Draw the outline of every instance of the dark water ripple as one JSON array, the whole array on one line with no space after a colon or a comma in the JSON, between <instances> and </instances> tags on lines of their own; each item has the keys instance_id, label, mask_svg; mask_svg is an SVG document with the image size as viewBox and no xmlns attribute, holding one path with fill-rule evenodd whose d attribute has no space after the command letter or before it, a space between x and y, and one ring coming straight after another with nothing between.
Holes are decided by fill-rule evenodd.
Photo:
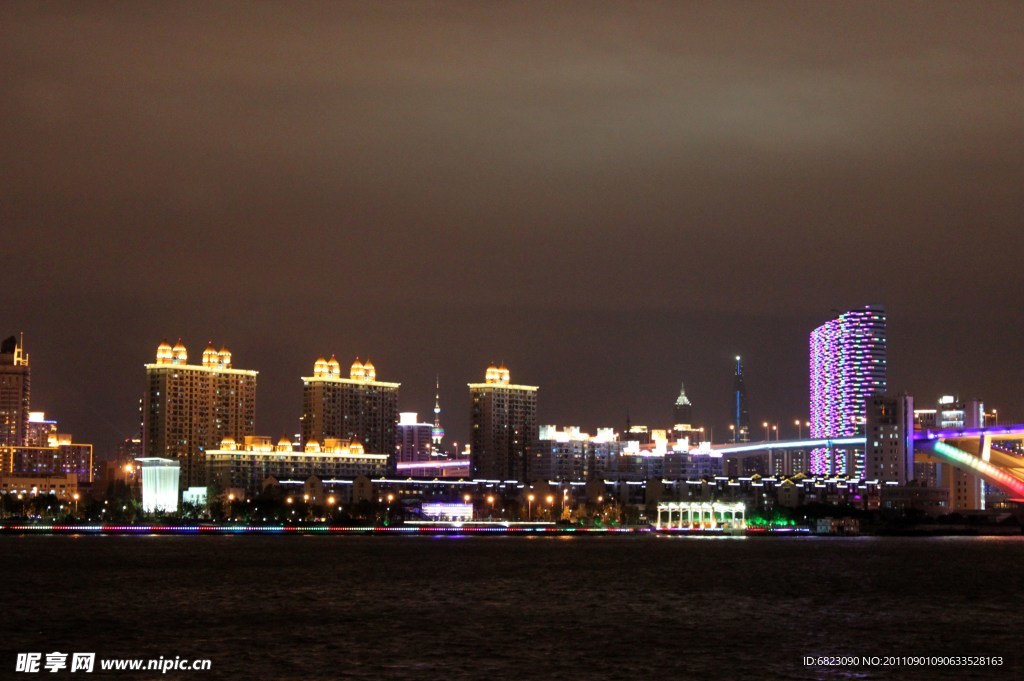
<instances>
[{"instance_id":1,"label":"dark water ripple","mask_svg":"<svg viewBox=\"0 0 1024 681\"><path fill-rule=\"evenodd\" d=\"M96 677L185 679L498 679L1015 679L1024 625L1024 541L1020 538L705 539L640 537L239 537L4 537L0 678L34 676L13 674L15 652L95 652L101 657L212 658L213 671L160 674L94 673ZM806 668L800 662L803 655L1002 655L1003 668ZM33 678L79 678L66 672Z\"/></svg>"}]
</instances>

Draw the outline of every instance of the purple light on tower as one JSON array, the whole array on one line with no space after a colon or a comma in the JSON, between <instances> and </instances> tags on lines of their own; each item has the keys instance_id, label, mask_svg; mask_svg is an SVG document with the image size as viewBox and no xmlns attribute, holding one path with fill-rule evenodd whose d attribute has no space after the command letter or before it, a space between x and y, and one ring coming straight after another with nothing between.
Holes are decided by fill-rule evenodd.
<instances>
[{"instance_id":1,"label":"purple light on tower","mask_svg":"<svg viewBox=\"0 0 1024 681\"><path fill-rule=\"evenodd\" d=\"M863 430L868 397L886 393L886 316L882 306L869 306L846 312L818 327L810 335L810 409L812 438L848 437L860 434ZM852 475L860 478L864 468L863 452L820 448L812 450L809 463L811 473L817 475Z\"/></svg>"}]
</instances>

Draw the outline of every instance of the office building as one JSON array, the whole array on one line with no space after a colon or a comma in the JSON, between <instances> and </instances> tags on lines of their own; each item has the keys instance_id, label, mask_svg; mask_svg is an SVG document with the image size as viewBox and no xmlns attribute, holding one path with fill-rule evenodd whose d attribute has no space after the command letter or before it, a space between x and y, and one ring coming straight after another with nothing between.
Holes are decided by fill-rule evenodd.
<instances>
[{"instance_id":1,"label":"office building","mask_svg":"<svg viewBox=\"0 0 1024 681\"><path fill-rule=\"evenodd\" d=\"M866 415L866 445L864 479L886 482L896 481L902 486L914 479L914 420L913 397L908 395L886 395L869 397Z\"/></svg>"},{"instance_id":2,"label":"office building","mask_svg":"<svg viewBox=\"0 0 1024 681\"><path fill-rule=\"evenodd\" d=\"M41 447L48 446L52 438L58 434L57 421L52 419L46 419L45 412L39 411L30 411L29 416L28 425L24 444L28 446L37 447Z\"/></svg>"},{"instance_id":3,"label":"office building","mask_svg":"<svg viewBox=\"0 0 1024 681\"><path fill-rule=\"evenodd\" d=\"M484 383L468 383L471 401L471 465L474 478L532 481L533 477L530 467L536 435L537 386L511 384L509 371L504 365L498 366L491 364L486 370Z\"/></svg>"},{"instance_id":4,"label":"office building","mask_svg":"<svg viewBox=\"0 0 1024 681\"><path fill-rule=\"evenodd\" d=\"M396 461L400 463L429 461L434 458L433 440L432 436L433 428L431 423L422 423L418 421L418 412L403 412L399 414L399 419L396 429Z\"/></svg>"},{"instance_id":5,"label":"office building","mask_svg":"<svg viewBox=\"0 0 1024 681\"><path fill-rule=\"evenodd\" d=\"M946 490L951 511L985 509L985 485L982 479L950 464L938 461L929 457L923 457L921 461L915 464L915 476L920 484ZM934 409L919 409L914 412L915 427L919 430L937 430L981 428L986 425L984 403L978 399L962 400L956 395L942 395Z\"/></svg>"},{"instance_id":6,"label":"office building","mask_svg":"<svg viewBox=\"0 0 1024 681\"><path fill-rule=\"evenodd\" d=\"M398 396L400 383L378 381L375 366L369 360L363 363L357 358L351 367L349 378L342 378L338 360L332 355L330 361L321 357L316 360L312 376L303 377L303 414L301 418L301 440L303 447L312 440L321 443L328 439L355 441L361 444L367 452L394 456L396 451L396 424L398 417Z\"/></svg>"},{"instance_id":7,"label":"office building","mask_svg":"<svg viewBox=\"0 0 1024 681\"><path fill-rule=\"evenodd\" d=\"M94 480L93 457L93 445L74 442L70 434L58 432L58 421L45 418L45 412L30 412L25 440L26 444L19 446L0 446L0 473L16 475L41 476L57 476L75 474L76 484L89 484Z\"/></svg>"},{"instance_id":8,"label":"office building","mask_svg":"<svg viewBox=\"0 0 1024 681\"><path fill-rule=\"evenodd\" d=\"M31 377L28 354L24 352L22 341L12 335L0 343L0 446L18 446L26 444L29 429Z\"/></svg>"},{"instance_id":9,"label":"office building","mask_svg":"<svg viewBox=\"0 0 1024 681\"><path fill-rule=\"evenodd\" d=\"M52 436L47 445L42 447L29 446L11 447L0 447L0 461L4 471L13 474L38 475L57 475L75 473L78 483L91 483L93 479L93 448L92 444L73 443L69 434L57 434Z\"/></svg>"},{"instance_id":10,"label":"office building","mask_svg":"<svg viewBox=\"0 0 1024 681\"><path fill-rule=\"evenodd\" d=\"M868 306L845 312L815 329L810 335L810 403L811 419L810 434L812 438L848 437L863 434L868 400L887 392L887 367L886 314L881 306ZM820 448L811 451L810 472L816 475L846 475L862 478L864 471L864 451L852 448Z\"/></svg>"},{"instance_id":11,"label":"office building","mask_svg":"<svg viewBox=\"0 0 1024 681\"><path fill-rule=\"evenodd\" d=\"M145 458L164 458L176 460L180 465L180 483L183 488L205 485L205 451L216 447L224 437L242 438L253 434L255 426L257 371L233 368L231 352L224 346L219 351L211 344L203 351L201 364L189 364L187 350L180 340L173 347L165 341L158 346L155 363L146 364L147 388L143 402L143 449Z\"/></svg>"}]
</instances>

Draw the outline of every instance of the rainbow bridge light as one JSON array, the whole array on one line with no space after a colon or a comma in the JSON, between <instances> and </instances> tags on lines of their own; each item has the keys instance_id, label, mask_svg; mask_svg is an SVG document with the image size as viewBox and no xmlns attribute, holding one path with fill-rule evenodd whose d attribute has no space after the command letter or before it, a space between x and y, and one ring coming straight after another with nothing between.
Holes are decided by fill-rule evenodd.
<instances>
[{"instance_id":1,"label":"rainbow bridge light","mask_svg":"<svg viewBox=\"0 0 1024 681\"><path fill-rule=\"evenodd\" d=\"M956 466L969 470L983 479L1006 492L1017 501L1024 501L1024 482L990 463L980 458L942 441L935 440L923 445L939 458L943 459Z\"/></svg>"}]
</instances>

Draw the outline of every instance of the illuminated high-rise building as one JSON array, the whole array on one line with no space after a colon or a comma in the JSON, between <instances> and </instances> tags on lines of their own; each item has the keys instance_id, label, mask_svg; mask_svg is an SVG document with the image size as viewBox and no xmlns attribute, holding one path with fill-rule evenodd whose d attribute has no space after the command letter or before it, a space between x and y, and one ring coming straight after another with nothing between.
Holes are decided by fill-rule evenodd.
<instances>
[{"instance_id":1,"label":"illuminated high-rise building","mask_svg":"<svg viewBox=\"0 0 1024 681\"><path fill-rule=\"evenodd\" d=\"M744 377L742 360L740 356L736 356L731 405L730 428L734 442L749 442L749 415Z\"/></svg>"},{"instance_id":2,"label":"illuminated high-rise building","mask_svg":"<svg viewBox=\"0 0 1024 681\"><path fill-rule=\"evenodd\" d=\"M685 392L685 385L681 384L680 392L675 402L673 412L673 425L677 426L693 426L693 409L692 404Z\"/></svg>"},{"instance_id":3,"label":"illuminated high-rise building","mask_svg":"<svg viewBox=\"0 0 1024 681\"><path fill-rule=\"evenodd\" d=\"M538 386L510 384L510 371L503 364L499 367L492 364L486 370L484 383L468 383L471 400L471 471L475 478L532 481L530 463L537 434L536 411Z\"/></svg>"},{"instance_id":4,"label":"illuminated high-rise building","mask_svg":"<svg viewBox=\"0 0 1024 681\"><path fill-rule=\"evenodd\" d=\"M868 400L887 392L887 365L886 316L882 306L868 306L845 312L815 329L810 335L810 437L815 438L849 437L863 434ZM865 471L864 453L862 449L820 448L812 451L809 463L810 472L817 475L847 475L861 478Z\"/></svg>"},{"instance_id":5,"label":"illuminated high-rise building","mask_svg":"<svg viewBox=\"0 0 1024 681\"><path fill-rule=\"evenodd\" d=\"M205 485L205 451L217 447L224 437L243 438L254 433L257 371L233 368L231 353L225 346L218 350L210 343L203 352L201 364L189 364L187 350L180 339L173 347L165 341L158 346L155 363L146 364L147 388L143 401L143 448L145 457L176 459L180 465L180 483L182 488Z\"/></svg>"},{"instance_id":6,"label":"illuminated high-rise building","mask_svg":"<svg viewBox=\"0 0 1024 681\"><path fill-rule=\"evenodd\" d=\"M396 455L396 424L398 417L398 396L400 383L378 381L375 366L369 360L363 364L357 357L351 367L349 378L342 378L338 360L332 355L330 361L321 357L316 360L312 376L303 377L304 394L303 413L301 420L301 441L304 448L312 439L322 444L328 438L359 442L367 453Z\"/></svg>"},{"instance_id":7,"label":"illuminated high-rise building","mask_svg":"<svg viewBox=\"0 0 1024 681\"><path fill-rule=\"evenodd\" d=\"M26 444L29 432L30 402L30 394L31 380L28 354L24 352L23 343L17 338L13 336L0 342L0 446L20 446Z\"/></svg>"}]
</instances>

